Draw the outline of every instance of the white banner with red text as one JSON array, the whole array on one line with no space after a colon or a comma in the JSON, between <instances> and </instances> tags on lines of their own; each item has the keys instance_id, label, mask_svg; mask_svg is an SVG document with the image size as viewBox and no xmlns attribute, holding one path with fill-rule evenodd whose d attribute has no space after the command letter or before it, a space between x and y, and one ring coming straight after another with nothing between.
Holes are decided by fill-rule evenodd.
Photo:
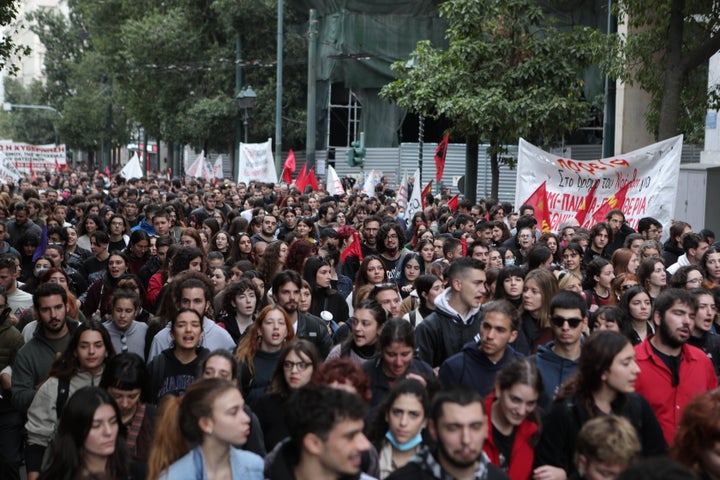
<instances>
[{"instance_id":1,"label":"white banner with red text","mask_svg":"<svg viewBox=\"0 0 720 480\"><path fill-rule=\"evenodd\" d=\"M9 171L16 172L27 175L33 175L39 172L55 172L67 166L66 148L65 145L32 145L24 143L9 141L0 141L0 164Z\"/></svg>"},{"instance_id":2,"label":"white banner with red text","mask_svg":"<svg viewBox=\"0 0 720 480\"><path fill-rule=\"evenodd\" d=\"M576 220L582 226L587 228L605 219L606 213L613 209L622 210L629 225L636 229L639 218L651 216L655 218L668 228L673 217L679 175L683 136L677 136L616 157L587 161L574 160L555 156L521 139L518 147L517 180L515 203L517 209L524 204L534 205L539 229L557 232L561 223Z\"/></svg>"}]
</instances>

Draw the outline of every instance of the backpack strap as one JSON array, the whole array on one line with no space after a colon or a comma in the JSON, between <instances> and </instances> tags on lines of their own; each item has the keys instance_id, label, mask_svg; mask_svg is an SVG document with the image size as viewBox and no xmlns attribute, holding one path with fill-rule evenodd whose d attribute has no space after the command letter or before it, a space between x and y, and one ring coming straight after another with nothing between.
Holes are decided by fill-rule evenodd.
<instances>
[{"instance_id":1,"label":"backpack strap","mask_svg":"<svg viewBox=\"0 0 720 480\"><path fill-rule=\"evenodd\" d=\"M415 327L416 325L416 321L417 311L415 310L411 310L413 311L409 312L409 320L412 326Z\"/></svg>"},{"instance_id":2,"label":"backpack strap","mask_svg":"<svg viewBox=\"0 0 720 480\"><path fill-rule=\"evenodd\" d=\"M59 419L61 415L63 409L69 397L69 391L70 383L69 379L58 379L57 395L56 400L56 406L57 418Z\"/></svg>"}]
</instances>

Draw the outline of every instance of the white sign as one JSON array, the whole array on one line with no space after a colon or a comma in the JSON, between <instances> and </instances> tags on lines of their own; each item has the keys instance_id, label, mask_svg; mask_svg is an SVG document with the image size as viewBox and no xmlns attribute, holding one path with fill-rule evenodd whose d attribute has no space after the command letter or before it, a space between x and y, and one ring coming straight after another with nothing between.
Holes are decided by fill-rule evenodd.
<instances>
[{"instance_id":1,"label":"white sign","mask_svg":"<svg viewBox=\"0 0 720 480\"><path fill-rule=\"evenodd\" d=\"M271 182L276 183L278 179L273 156L272 147L272 139L268 139L267 142L258 144L240 143L239 156L238 182L246 182L252 180L256 180L264 182Z\"/></svg>"},{"instance_id":2,"label":"white sign","mask_svg":"<svg viewBox=\"0 0 720 480\"><path fill-rule=\"evenodd\" d=\"M609 204L614 205L615 199L614 195L629 184L622 205L622 210L629 225L636 229L639 218L654 217L669 229L673 214L677 189L683 137L677 136L626 154L622 154L615 157L590 161L581 161L555 156L521 139L519 143L515 205L517 209L545 185L545 199L540 202L548 210L544 213L552 231L557 231L561 223L575 219L582 210L584 202L587 206L587 213L581 225L586 226L594 224L593 214ZM536 209L536 216L543 214Z\"/></svg>"},{"instance_id":3,"label":"white sign","mask_svg":"<svg viewBox=\"0 0 720 480\"><path fill-rule=\"evenodd\" d=\"M416 184L414 188L409 202L406 209L405 218L410 220L416 212L422 212L422 185L420 185L418 180L420 177L420 170L416 169L414 176L416 180Z\"/></svg>"},{"instance_id":4,"label":"white sign","mask_svg":"<svg viewBox=\"0 0 720 480\"><path fill-rule=\"evenodd\" d=\"M340 179L335 170L332 166L327 166L327 183L326 187L329 194L332 195L343 195L345 192Z\"/></svg>"},{"instance_id":5,"label":"white sign","mask_svg":"<svg viewBox=\"0 0 720 480\"><path fill-rule=\"evenodd\" d=\"M15 170L23 174L31 174L31 164L33 172L55 171L67 167L66 150L65 145L44 145L40 146L8 141L0 141L0 163L4 164L11 163Z\"/></svg>"}]
</instances>

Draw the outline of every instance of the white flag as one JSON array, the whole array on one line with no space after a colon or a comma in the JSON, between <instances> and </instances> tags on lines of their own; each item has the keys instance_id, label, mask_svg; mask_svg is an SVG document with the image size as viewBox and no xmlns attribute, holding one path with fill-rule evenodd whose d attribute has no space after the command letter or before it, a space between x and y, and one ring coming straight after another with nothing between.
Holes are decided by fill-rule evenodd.
<instances>
[{"instance_id":1,"label":"white flag","mask_svg":"<svg viewBox=\"0 0 720 480\"><path fill-rule=\"evenodd\" d=\"M327 168L327 189L330 195L344 195L345 191L342 185L342 183L334 168L328 165Z\"/></svg>"},{"instance_id":2,"label":"white flag","mask_svg":"<svg viewBox=\"0 0 720 480\"><path fill-rule=\"evenodd\" d=\"M239 156L238 182L246 182L250 180L255 180L276 183L278 179L275 166L272 149L272 139L268 139L267 142L258 144L240 143Z\"/></svg>"},{"instance_id":3,"label":"white flag","mask_svg":"<svg viewBox=\"0 0 720 480\"><path fill-rule=\"evenodd\" d=\"M407 171L404 171L401 183L399 187L396 202L400 208L407 208L408 199L407 196Z\"/></svg>"},{"instance_id":4,"label":"white flag","mask_svg":"<svg viewBox=\"0 0 720 480\"><path fill-rule=\"evenodd\" d=\"M203 150L198 156L194 162L188 168L186 172L187 176L198 178L209 179L211 178L211 173L208 168L206 162L205 155Z\"/></svg>"},{"instance_id":5,"label":"white flag","mask_svg":"<svg viewBox=\"0 0 720 480\"><path fill-rule=\"evenodd\" d=\"M136 151L128 162L122 169L119 175L127 180L134 179L134 178L139 179L143 178L143 173L139 158Z\"/></svg>"},{"instance_id":6,"label":"white flag","mask_svg":"<svg viewBox=\"0 0 720 480\"><path fill-rule=\"evenodd\" d=\"M214 163L212 171L213 176L215 179L219 179L223 178L224 174L223 173L223 156L219 154Z\"/></svg>"},{"instance_id":7,"label":"white flag","mask_svg":"<svg viewBox=\"0 0 720 480\"><path fill-rule=\"evenodd\" d=\"M417 212L422 211L422 201L421 197L422 191L422 186L416 183L410 200L406 209L405 218L411 218ZM420 171L418 168L415 172L414 176L416 180L420 178Z\"/></svg>"},{"instance_id":8,"label":"white flag","mask_svg":"<svg viewBox=\"0 0 720 480\"><path fill-rule=\"evenodd\" d=\"M372 196L374 193L375 182L374 181L374 170L371 170L364 178L361 193L367 194Z\"/></svg>"}]
</instances>

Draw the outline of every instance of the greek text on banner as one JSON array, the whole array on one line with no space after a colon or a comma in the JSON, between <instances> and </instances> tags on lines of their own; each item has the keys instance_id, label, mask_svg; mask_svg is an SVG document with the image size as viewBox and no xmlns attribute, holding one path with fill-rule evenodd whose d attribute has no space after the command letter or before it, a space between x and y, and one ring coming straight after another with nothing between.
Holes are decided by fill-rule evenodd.
<instances>
[{"instance_id":1,"label":"greek text on banner","mask_svg":"<svg viewBox=\"0 0 720 480\"><path fill-rule=\"evenodd\" d=\"M561 223L577 219L582 226L587 227L604 220L604 216L609 209L621 208L630 227L636 228L639 219L648 216L653 217L669 228L673 214L678 182L683 136L677 136L616 157L590 161L581 161L557 157L521 139L518 147L517 182L515 203L518 208L524 203L534 204L539 223L547 230L557 231Z\"/></svg>"}]
</instances>

